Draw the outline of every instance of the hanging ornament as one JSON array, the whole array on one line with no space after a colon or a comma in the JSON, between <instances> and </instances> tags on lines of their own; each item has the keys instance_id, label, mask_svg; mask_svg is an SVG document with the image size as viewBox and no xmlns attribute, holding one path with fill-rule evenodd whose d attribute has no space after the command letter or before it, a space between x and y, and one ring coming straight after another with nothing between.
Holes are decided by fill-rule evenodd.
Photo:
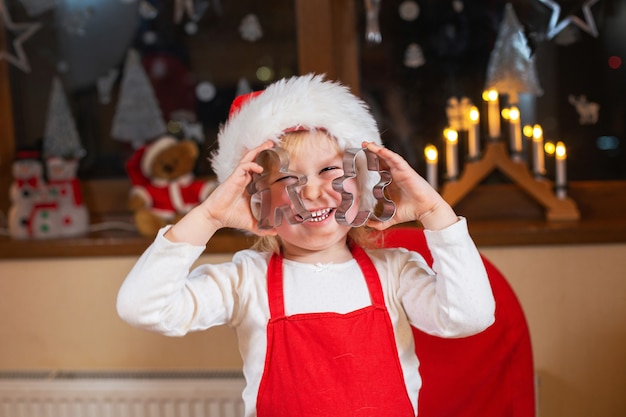
<instances>
[{"instance_id":1,"label":"hanging ornament","mask_svg":"<svg viewBox=\"0 0 626 417\"><path fill-rule=\"evenodd\" d=\"M58 4L60 0L20 0L23 6L27 13L30 17L34 17L40 15L46 11L54 9Z\"/></svg>"},{"instance_id":2,"label":"hanging ornament","mask_svg":"<svg viewBox=\"0 0 626 417\"><path fill-rule=\"evenodd\" d=\"M144 32L141 37L142 40L145 45L155 45L158 39L158 36L156 32L149 30L145 32Z\"/></svg>"},{"instance_id":3,"label":"hanging ornament","mask_svg":"<svg viewBox=\"0 0 626 417\"><path fill-rule=\"evenodd\" d=\"M510 104L518 103L518 93L526 93L540 96L543 92L540 86L535 66L534 60L531 56L531 52L524 34L523 28L518 20L511 3L506 3L504 15L494 47L491 53L487 69L487 77L485 90L495 89L500 94L508 95Z\"/></svg>"},{"instance_id":4,"label":"hanging ornament","mask_svg":"<svg viewBox=\"0 0 626 417\"><path fill-rule=\"evenodd\" d=\"M252 92L253 91L247 79L242 77L243 78L240 78L237 84L236 96L241 96Z\"/></svg>"},{"instance_id":5,"label":"hanging ornament","mask_svg":"<svg viewBox=\"0 0 626 417\"><path fill-rule=\"evenodd\" d=\"M182 22L184 16L187 15L188 19L194 20L195 17L194 0L175 0L174 9L174 20L177 24Z\"/></svg>"},{"instance_id":6,"label":"hanging ornament","mask_svg":"<svg viewBox=\"0 0 626 417\"><path fill-rule=\"evenodd\" d=\"M58 77L54 77L50 95L43 144L43 154L44 158L53 157L57 157L78 159L84 156L85 151L81 143L79 135L61 82Z\"/></svg>"},{"instance_id":7,"label":"hanging ornament","mask_svg":"<svg viewBox=\"0 0 626 417\"><path fill-rule=\"evenodd\" d=\"M0 0L0 18L3 22L4 30L13 33L15 36L12 45L15 55L6 50L0 49L0 60L6 59L10 63L24 72L29 73L31 69L28 59L23 49L22 44L41 28L41 24L37 22L33 23L14 23L8 13L4 0Z\"/></svg>"},{"instance_id":8,"label":"hanging ornament","mask_svg":"<svg viewBox=\"0 0 626 417\"><path fill-rule=\"evenodd\" d=\"M116 68L111 68L107 74L98 78L96 83L98 94L100 104L106 104L110 103L111 99L111 91L114 84L117 79L119 72Z\"/></svg>"},{"instance_id":9,"label":"hanging ornament","mask_svg":"<svg viewBox=\"0 0 626 417\"><path fill-rule=\"evenodd\" d=\"M398 11L401 19L408 22L416 20L419 16L420 12L420 8L417 2L410 0L404 0L399 6Z\"/></svg>"},{"instance_id":10,"label":"hanging ornament","mask_svg":"<svg viewBox=\"0 0 626 417\"><path fill-rule=\"evenodd\" d=\"M464 4L462 0L452 0L452 9L457 13L462 13L464 9Z\"/></svg>"},{"instance_id":11,"label":"hanging ornament","mask_svg":"<svg viewBox=\"0 0 626 417\"><path fill-rule=\"evenodd\" d=\"M423 51L420 45L416 43L412 43L407 46L407 48L405 52L404 65L409 68L419 68L425 64L425 60L424 56Z\"/></svg>"},{"instance_id":12,"label":"hanging ornament","mask_svg":"<svg viewBox=\"0 0 626 417\"><path fill-rule=\"evenodd\" d=\"M366 13L366 38L367 42L372 43L378 44L382 42L382 35L380 30L379 21L379 16L381 1L383 0L364 0L364 2Z\"/></svg>"},{"instance_id":13,"label":"hanging ornament","mask_svg":"<svg viewBox=\"0 0 626 417\"><path fill-rule=\"evenodd\" d=\"M204 102L208 102L214 99L216 95L216 88L212 83L207 81L203 81L198 84L196 88L196 96L200 101Z\"/></svg>"},{"instance_id":14,"label":"hanging ornament","mask_svg":"<svg viewBox=\"0 0 626 417\"><path fill-rule=\"evenodd\" d=\"M136 50L130 49L125 60L123 77L121 83L119 97L112 123L111 136L118 140L131 143L136 150L145 143L164 133L166 129L161 110L151 83L143 67L139 54Z\"/></svg>"},{"instance_id":15,"label":"hanging ornament","mask_svg":"<svg viewBox=\"0 0 626 417\"><path fill-rule=\"evenodd\" d=\"M242 38L243 39L250 42L254 42L260 39L263 35L263 30L261 26L260 22L258 18L255 14L247 14L242 20L239 26L239 31Z\"/></svg>"},{"instance_id":16,"label":"hanging ornament","mask_svg":"<svg viewBox=\"0 0 626 417\"><path fill-rule=\"evenodd\" d=\"M559 4L552 0L538 0L552 10L548 29L546 35L548 40L552 39L560 33L565 28L570 25L574 25L594 37L598 37L598 30L593 15L590 8L600 0L586 0L581 7L584 17L584 21L577 16L571 14L559 22L561 8Z\"/></svg>"},{"instance_id":17,"label":"hanging ornament","mask_svg":"<svg viewBox=\"0 0 626 417\"><path fill-rule=\"evenodd\" d=\"M152 4L147 0L142 0L139 5L138 11L140 16L145 19L148 20L152 20L158 16L158 9Z\"/></svg>"},{"instance_id":18,"label":"hanging ornament","mask_svg":"<svg viewBox=\"0 0 626 417\"><path fill-rule=\"evenodd\" d=\"M192 35L196 34L198 30L198 26L196 22L194 21L188 21L184 26L185 33L189 34L187 35Z\"/></svg>"}]
</instances>

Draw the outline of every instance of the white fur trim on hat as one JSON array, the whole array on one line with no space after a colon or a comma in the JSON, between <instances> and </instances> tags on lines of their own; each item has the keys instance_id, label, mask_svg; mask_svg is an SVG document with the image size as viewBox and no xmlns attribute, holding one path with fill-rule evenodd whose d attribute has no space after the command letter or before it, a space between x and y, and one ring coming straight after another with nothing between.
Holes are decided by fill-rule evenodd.
<instances>
[{"instance_id":1,"label":"white fur trim on hat","mask_svg":"<svg viewBox=\"0 0 626 417\"><path fill-rule=\"evenodd\" d=\"M363 141L381 142L376 122L365 103L349 91L347 87L337 82L325 80L323 75L310 74L280 80L268 86L262 93L243 104L240 110L232 115L218 133L218 149L212 156L211 160L213 169L220 184L228 177L239 162L245 151L258 146L269 139L279 144L285 130L297 126L303 129L323 129L336 139L341 149L360 148Z\"/></svg>"},{"instance_id":2,"label":"white fur trim on hat","mask_svg":"<svg viewBox=\"0 0 626 417\"><path fill-rule=\"evenodd\" d=\"M159 153L168 148L177 144L177 140L170 136L165 136L158 139L154 142L147 146L141 160L141 170L144 176L149 177L152 175L151 170L151 166L154 161L154 159Z\"/></svg>"}]
</instances>

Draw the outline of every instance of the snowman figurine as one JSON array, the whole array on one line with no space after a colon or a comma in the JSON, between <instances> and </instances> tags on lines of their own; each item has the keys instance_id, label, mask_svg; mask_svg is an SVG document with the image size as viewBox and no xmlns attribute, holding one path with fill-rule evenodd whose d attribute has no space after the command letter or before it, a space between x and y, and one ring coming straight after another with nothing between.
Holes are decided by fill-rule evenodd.
<instances>
[{"instance_id":1,"label":"snowman figurine","mask_svg":"<svg viewBox=\"0 0 626 417\"><path fill-rule=\"evenodd\" d=\"M15 238L27 238L31 236L31 214L35 206L42 204L45 193L45 183L43 177L43 166L39 158L38 153L22 152L18 154L12 166L13 181L10 187L9 194L11 205L8 215L9 235Z\"/></svg>"},{"instance_id":2,"label":"snowman figurine","mask_svg":"<svg viewBox=\"0 0 626 417\"><path fill-rule=\"evenodd\" d=\"M79 181L76 176L78 168L78 160L58 157L50 157L46 159L46 171L48 180L46 190L47 195L46 200L54 202L55 208L53 218L55 223L49 225L49 233L57 237L63 237L80 235L87 231L89 223L89 217L87 209L83 203L82 193Z\"/></svg>"}]
</instances>

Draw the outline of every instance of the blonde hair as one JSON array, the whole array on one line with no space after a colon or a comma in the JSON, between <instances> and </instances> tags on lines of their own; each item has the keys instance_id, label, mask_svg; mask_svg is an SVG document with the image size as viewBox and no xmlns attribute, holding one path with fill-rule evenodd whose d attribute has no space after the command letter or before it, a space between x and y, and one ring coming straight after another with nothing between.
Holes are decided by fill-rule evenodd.
<instances>
[{"instance_id":1,"label":"blonde hair","mask_svg":"<svg viewBox=\"0 0 626 417\"><path fill-rule=\"evenodd\" d=\"M286 133L282 136L279 145L286 150L291 157L301 157L303 151L305 142L309 139L309 134L315 130L301 130ZM374 230L363 226L361 227L352 227L348 233L348 239L360 246L367 248L375 247L379 246L378 239L374 237ZM266 252L272 252L276 253L280 252L281 244L279 236L261 236L256 239L251 249ZM326 134L324 137L331 143L338 153L343 154L343 151L333 136Z\"/></svg>"}]
</instances>

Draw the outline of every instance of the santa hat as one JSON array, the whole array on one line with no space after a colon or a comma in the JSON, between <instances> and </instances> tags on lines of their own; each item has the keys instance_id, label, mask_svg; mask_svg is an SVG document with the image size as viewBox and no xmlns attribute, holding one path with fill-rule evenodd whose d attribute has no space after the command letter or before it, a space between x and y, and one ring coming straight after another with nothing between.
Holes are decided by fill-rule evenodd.
<instances>
[{"instance_id":1,"label":"santa hat","mask_svg":"<svg viewBox=\"0 0 626 417\"><path fill-rule=\"evenodd\" d=\"M280 80L268 86L264 91L252 93L235 99L228 120L222 127L218 135L218 150L213 153L211 160L213 169L219 182L223 182L237 165L246 151L260 145L268 139L280 144L283 134L288 131L322 129L335 138L342 149L351 148L361 148L363 141L381 143L380 135L375 121L366 104L350 92L348 88L337 82L325 80L323 75L308 74Z\"/></svg>"},{"instance_id":2,"label":"santa hat","mask_svg":"<svg viewBox=\"0 0 626 417\"><path fill-rule=\"evenodd\" d=\"M163 136L152 143L146 146L141 157L141 171L145 177L150 177L152 173L152 169L151 168L156 156L164 150L177 144L177 140L173 137L169 136Z\"/></svg>"}]
</instances>

